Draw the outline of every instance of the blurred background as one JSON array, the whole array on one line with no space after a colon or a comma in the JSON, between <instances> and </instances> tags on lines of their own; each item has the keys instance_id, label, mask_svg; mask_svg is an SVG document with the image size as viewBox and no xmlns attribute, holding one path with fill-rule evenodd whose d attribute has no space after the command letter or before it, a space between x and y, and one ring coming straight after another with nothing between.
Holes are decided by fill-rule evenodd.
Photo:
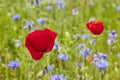
<instances>
[{"instance_id":1,"label":"blurred background","mask_svg":"<svg viewBox=\"0 0 120 80\"><path fill-rule=\"evenodd\" d=\"M4 0L0 0L0 80L55 80L56 74L58 79L59 80L113 80L120 80L120 45L120 0L7 0L9 1ZM25 47L25 39L28 33L37 29L43 29L48 28L54 31L58 34L53 50L50 52L45 54L42 59L36 61L32 59L28 51ZM86 23L90 20L97 20L95 21L101 20L104 24L104 31L101 35L95 36L86 28ZM107 54L107 61L109 65L102 71L99 67L94 65L95 63L91 61L91 57L95 54L100 54ZM86 52L87 50L87 57L83 56ZM82 48L85 46L84 51ZM64 56L59 55L63 54ZM63 75L61 76L58 75Z\"/></svg>"}]
</instances>

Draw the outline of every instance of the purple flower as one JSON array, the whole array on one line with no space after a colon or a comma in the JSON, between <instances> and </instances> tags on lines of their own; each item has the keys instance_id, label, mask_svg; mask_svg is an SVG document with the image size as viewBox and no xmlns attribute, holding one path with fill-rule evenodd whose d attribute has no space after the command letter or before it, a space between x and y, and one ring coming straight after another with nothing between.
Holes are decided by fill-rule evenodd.
<instances>
[{"instance_id":1,"label":"purple flower","mask_svg":"<svg viewBox=\"0 0 120 80\"><path fill-rule=\"evenodd\" d=\"M82 36L80 34L76 34L73 36L77 39L78 39Z\"/></svg>"},{"instance_id":2,"label":"purple flower","mask_svg":"<svg viewBox=\"0 0 120 80\"><path fill-rule=\"evenodd\" d=\"M13 68L11 69L15 69L19 67L20 65L20 63L16 61L11 61L8 63L8 67Z\"/></svg>"},{"instance_id":3,"label":"purple flower","mask_svg":"<svg viewBox=\"0 0 120 80\"><path fill-rule=\"evenodd\" d=\"M60 8L64 8L66 4L65 3L64 1L61 1L57 2L57 3L59 10Z\"/></svg>"},{"instance_id":4,"label":"purple flower","mask_svg":"<svg viewBox=\"0 0 120 80\"><path fill-rule=\"evenodd\" d=\"M53 75L52 75L50 80L67 80L67 78L66 78L61 74L55 74Z\"/></svg>"},{"instance_id":5,"label":"purple flower","mask_svg":"<svg viewBox=\"0 0 120 80\"><path fill-rule=\"evenodd\" d=\"M83 41L84 40L88 39L90 35L88 34L83 34L82 37Z\"/></svg>"},{"instance_id":6,"label":"purple flower","mask_svg":"<svg viewBox=\"0 0 120 80\"><path fill-rule=\"evenodd\" d=\"M117 36L116 30L112 30L112 32L108 34L110 39L115 39Z\"/></svg>"},{"instance_id":7,"label":"purple flower","mask_svg":"<svg viewBox=\"0 0 120 80\"><path fill-rule=\"evenodd\" d=\"M54 67L53 65L49 65L48 67L44 67L44 68L43 70L46 75L48 72L52 72Z\"/></svg>"},{"instance_id":8,"label":"purple flower","mask_svg":"<svg viewBox=\"0 0 120 80\"><path fill-rule=\"evenodd\" d=\"M41 18L37 20L38 25L39 24L43 24L42 25L45 23L45 19L43 18Z\"/></svg>"},{"instance_id":9,"label":"purple flower","mask_svg":"<svg viewBox=\"0 0 120 80\"><path fill-rule=\"evenodd\" d=\"M116 8L119 12L120 10L120 6L117 6Z\"/></svg>"},{"instance_id":10,"label":"purple flower","mask_svg":"<svg viewBox=\"0 0 120 80\"><path fill-rule=\"evenodd\" d=\"M118 56L119 59L120 57L120 53L119 52L117 56Z\"/></svg>"},{"instance_id":11,"label":"purple flower","mask_svg":"<svg viewBox=\"0 0 120 80\"><path fill-rule=\"evenodd\" d=\"M41 0L35 0L34 3L35 6L38 6Z\"/></svg>"},{"instance_id":12,"label":"purple flower","mask_svg":"<svg viewBox=\"0 0 120 80\"><path fill-rule=\"evenodd\" d=\"M15 21L20 19L20 14L17 14L11 19L15 20Z\"/></svg>"},{"instance_id":13,"label":"purple flower","mask_svg":"<svg viewBox=\"0 0 120 80\"><path fill-rule=\"evenodd\" d=\"M49 5L51 6L47 6L46 9L46 10L51 11L53 7L54 6Z\"/></svg>"},{"instance_id":14,"label":"purple flower","mask_svg":"<svg viewBox=\"0 0 120 80\"><path fill-rule=\"evenodd\" d=\"M107 61L103 59L102 59L98 61L93 62L95 63L93 64L100 69L102 71L109 66L109 65L108 61Z\"/></svg>"},{"instance_id":15,"label":"purple flower","mask_svg":"<svg viewBox=\"0 0 120 80\"><path fill-rule=\"evenodd\" d=\"M54 67L54 65L49 65L48 68L49 71L52 72Z\"/></svg>"},{"instance_id":16,"label":"purple flower","mask_svg":"<svg viewBox=\"0 0 120 80\"><path fill-rule=\"evenodd\" d=\"M115 41L114 39L108 39L107 41L108 45L111 45L116 42Z\"/></svg>"},{"instance_id":17,"label":"purple flower","mask_svg":"<svg viewBox=\"0 0 120 80\"><path fill-rule=\"evenodd\" d=\"M65 54L60 54L59 53L58 58L64 61L68 60L69 56Z\"/></svg>"},{"instance_id":18,"label":"purple flower","mask_svg":"<svg viewBox=\"0 0 120 80\"><path fill-rule=\"evenodd\" d=\"M86 45L84 44L79 44L78 47L78 49L81 49L86 48Z\"/></svg>"},{"instance_id":19,"label":"purple flower","mask_svg":"<svg viewBox=\"0 0 120 80\"><path fill-rule=\"evenodd\" d=\"M96 39L94 37L90 42L90 44L95 45L96 43Z\"/></svg>"},{"instance_id":20,"label":"purple flower","mask_svg":"<svg viewBox=\"0 0 120 80\"><path fill-rule=\"evenodd\" d=\"M98 54L94 54L93 58L94 56L94 61L98 61L102 59L106 60L107 58L107 54L99 53Z\"/></svg>"},{"instance_id":21,"label":"purple flower","mask_svg":"<svg viewBox=\"0 0 120 80\"><path fill-rule=\"evenodd\" d=\"M34 22L32 21L27 21L26 19L27 25L23 27L25 28L23 29L27 29L32 27Z\"/></svg>"},{"instance_id":22,"label":"purple flower","mask_svg":"<svg viewBox=\"0 0 120 80\"><path fill-rule=\"evenodd\" d=\"M73 9L72 10L72 14L74 15L78 15L78 10L79 9L75 8Z\"/></svg>"},{"instance_id":23,"label":"purple flower","mask_svg":"<svg viewBox=\"0 0 120 80\"><path fill-rule=\"evenodd\" d=\"M92 50L88 48L86 49L87 48L80 50L79 53L81 56L88 57L88 55L92 53Z\"/></svg>"},{"instance_id":24,"label":"purple flower","mask_svg":"<svg viewBox=\"0 0 120 80\"><path fill-rule=\"evenodd\" d=\"M58 50L60 48L60 44L57 42L55 42L53 48L53 50Z\"/></svg>"}]
</instances>

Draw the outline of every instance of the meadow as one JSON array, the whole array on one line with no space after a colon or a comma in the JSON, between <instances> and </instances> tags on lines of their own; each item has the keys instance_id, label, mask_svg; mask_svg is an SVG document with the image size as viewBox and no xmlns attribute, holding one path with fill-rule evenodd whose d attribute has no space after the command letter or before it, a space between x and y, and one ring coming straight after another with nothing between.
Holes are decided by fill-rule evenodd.
<instances>
[{"instance_id":1,"label":"meadow","mask_svg":"<svg viewBox=\"0 0 120 80\"><path fill-rule=\"evenodd\" d=\"M120 80L120 24L120 0L6 0L0 0L0 80ZM26 47L25 48L25 44L26 36L32 31L39 29L44 29L48 28L57 33L56 40L53 49L49 52L44 54L44 55L40 60L36 60L32 59L30 53ZM104 24L104 31L99 35L95 35L87 29L86 24L89 20L101 20ZM104 67L99 66L94 63L97 61L93 61L93 56L97 56L95 55L99 56L100 54L100 58L104 58L106 62L105 63ZM11 66L10 62L14 61L18 62L12 65Z\"/></svg>"}]
</instances>

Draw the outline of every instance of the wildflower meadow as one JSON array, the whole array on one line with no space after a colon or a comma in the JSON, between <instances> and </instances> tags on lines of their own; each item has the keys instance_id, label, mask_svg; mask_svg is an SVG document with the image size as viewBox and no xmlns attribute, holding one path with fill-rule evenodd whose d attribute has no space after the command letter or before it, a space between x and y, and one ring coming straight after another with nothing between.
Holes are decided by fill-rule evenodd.
<instances>
[{"instance_id":1,"label":"wildflower meadow","mask_svg":"<svg viewBox=\"0 0 120 80\"><path fill-rule=\"evenodd\" d=\"M0 0L0 80L120 80L120 0Z\"/></svg>"}]
</instances>

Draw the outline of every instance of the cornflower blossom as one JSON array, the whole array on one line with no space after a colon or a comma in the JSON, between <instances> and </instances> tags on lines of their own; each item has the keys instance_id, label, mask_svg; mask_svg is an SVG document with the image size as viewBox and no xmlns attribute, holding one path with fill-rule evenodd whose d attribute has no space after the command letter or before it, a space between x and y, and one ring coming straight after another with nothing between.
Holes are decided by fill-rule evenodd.
<instances>
[{"instance_id":1,"label":"cornflower blossom","mask_svg":"<svg viewBox=\"0 0 120 80\"><path fill-rule=\"evenodd\" d=\"M78 15L78 9L77 8L73 8L72 11L73 16L74 15Z\"/></svg>"},{"instance_id":2,"label":"cornflower blossom","mask_svg":"<svg viewBox=\"0 0 120 80\"><path fill-rule=\"evenodd\" d=\"M67 78L66 78L61 74L55 74L53 75L52 75L50 80L67 80Z\"/></svg>"},{"instance_id":3,"label":"cornflower blossom","mask_svg":"<svg viewBox=\"0 0 120 80\"><path fill-rule=\"evenodd\" d=\"M109 66L109 64L107 60L107 54L99 53L98 54L94 54L93 58L94 64L96 67L102 71L103 74L104 70L105 69Z\"/></svg>"},{"instance_id":4,"label":"cornflower blossom","mask_svg":"<svg viewBox=\"0 0 120 80\"><path fill-rule=\"evenodd\" d=\"M61 45L57 42L55 42L53 48L53 50L59 50L60 46Z\"/></svg>"},{"instance_id":5,"label":"cornflower blossom","mask_svg":"<svg viewBox=\"0 0 120 80\"><path fill-rule=\"evenodd\" d=\"M46 10L51 11L53 7L54 6L48 5L50 6L46 6Z\"/></svg>"},{"instance_id":6,"label":"cornflower blossom","mask_svg":"<svg viewBox=\"0 0 120 80\"><path fill-rule=\"evenodd\" d=\"M84 44L79 44L78 47L78 49L81 49L86 48L86 45Z\"/></svg>"},{"instance_id":7,"label":"cornflower blossom","mask_svg":"<svg viewBox=\"0 0 120 80\"><path fill-rule=\"evenodd\" d=\"M99 53L98 54L94 54L93 59L95 60L93 61L98 61L102 59L106 60L108 55L107 54Z\"/></svg>"},{"instance_id":8,"label":"cornflower blossom","mask_svg":"<svg viewBox=\"0 0 120 80\"><path fill-rule=\"evenodd\" d=\"M67 4L63 1L59 1L58 3L57 1L58 9L64 8L66 5Z\"/></svg>"},{"instance_id":9,"label":"cornflower blossom","mask_svg":"<svg viewBox=\"0 0 120 80\"><path fill-rule=\"evenodd\" d=\"M120 58L120 53L119 54L118 52L117 57Z\"/></svg>"},{"instance_id":10,"label":"cornflower blossom","mask_svg":"<svg viewBox=\"0 0 120 80\"><path fill-rule=\"evenodd\" d=\"M90 36L89 34L83 34L81 38L84 40L88 39Z\"/></svg>"},{"instance_id":11,"label":"cornflower blossom","mask_svg":"<svg viewBox=\"0 0 120 80\"><path fill-rule=\"evenodd\" d=\"M26 20L27 25L23 27L25 28L24 29L32 28L34 22L32 21L28 21Z\"/></svg>"},{"instance_id":12,"label":"cornflower blossom","mask_svg":"<svg viewBox=\"0 0 120 80\"><path fill-rule=\"evenodd\" d=\"M92 50L88 48L83 48L83 49L79 51L79 54L84 57L87 58L90 53L91 55L92 51Z\"/></svg>"},{"instance_id":13,"label":"cornflower blossom","mask_svg":"<svg viewBox=\"0 0 120 80\"><path fill-rule=\"evenodd\" d=\"M107 41L108 45L111 45L116 42L115 41L114 39L108 39Z\"/></svg>"},{"instance_id":14,"label":"cornflower blossom","mask_svg":"<svg viewBox=\"0 0 120 80\"><path fill-rule=\"evenodd\" d=\"M112 30L112 32L108 34L110 39L115 39L117 36L116 30Z\"/></svg>"},{"instance_id":15,"label":"cornflower blossom","mask_svg":"<svg viewBox=\"0 0 120 80\"><path fill-rule=\"evenodd\" d=\"M82 36L80 34L76 34L73 36L77 39L78 39Z\"/></svg>"},{"instance_id":16,"label":"cornflower blossom","mask_svg":"<svg viewBox=\"0 0 120 80\"><path fill-rule=\"evenodd\" d=\"M15 21L20 19L20 14L17 14L11 19L15 20Z\"/></svg>"},{"instance_id":17,"label":"cornflower blossom","mask_svg":"<svg viewBox=\"0 0 120 80\"><path fill-rule=\"evenodd\" d=\"M91 41L90 39L90 44L95 45L96 43L96 39L94 37Z\"/></svg>"},{"instance_id":18,"label":"cornflower blossom","mask_svg":"<svg viewBox=\"0 0 120 80\"><path fill-rule=\"evenodd\" d=\"M98 60L100 61L96 61L95 60L94 65L99 68L103 73L104 69L106 69L109 65L108 61L107 61L103 59Z\"/></svg>"},{"instance_id":19,"label":"cornflower blossom","mask_svg":"<svg viewBox=\"0 0 120 80\"><path fill-rule=\"evenodd\" d=\"M120 11L120 6L118 6L116 7L117 11Z\"/></svg>"},{"instance_id":20,"label":"cornflower blossom","mask_svg":"<svg viewBox=\"0 0 120 80\"><path fill-rule=\"evenodd\" d=\"M65 54L59 54L58 57L58 59L60 59L64 61L68 60L69 56Z\"/></svg>"},{"instance_id":21,"label":"cornflower blossom","mask_svg":"<svg viewBox=\"0 0 120 80\"><path fill-rule=\"evenodd\" d=\"M8 67L13 68L11 69L15 69L19 67L20 65L20 63L16 61L11 61L8 63Z\"/></svg>"},{"instance_id":22,"label":"cornflower blossom","mask_svg":"<svg viewBox=\"0 0 120 80\"><path fill-rule=\"evenodd\" d=\"M109 38L107 41L108 45L110 45L114 43L115 43L115 39L117 38L117 34L116 30L112 30L112 32L108 34Z\"/></svg>"},{"instance_id":23,"label":"cornflower blossom","mask_svg":"<svg viewBox=\"0 0 120 80\"><path fill-rule=\"evenodd\" d=\"M41 0L35 0L34 3L35 6L38 6Z\"/></svg>"},{"instance_id":24,"label":"cornflower blossom","mask_svg":"<svg viewBox=\"0 0 120 80\"><path fill-rule=\"evenodd\" d=\"M48 72L52 72L54 67L54 65L49 65L48 67L44 67L43 71L45 71L43 72L47 74Z\"/></svg>"},{"instance_id":25,"label":"cornflower blossom","mask_svg":"<svg viewBox=\"0 0 120 80\"><path fill-rule=\"evenodd\" d=\"M43 18L39 18L41 19L37 19L37 23L42 25L45 24L46 20Z\"/></svg>"}]
</instances>

